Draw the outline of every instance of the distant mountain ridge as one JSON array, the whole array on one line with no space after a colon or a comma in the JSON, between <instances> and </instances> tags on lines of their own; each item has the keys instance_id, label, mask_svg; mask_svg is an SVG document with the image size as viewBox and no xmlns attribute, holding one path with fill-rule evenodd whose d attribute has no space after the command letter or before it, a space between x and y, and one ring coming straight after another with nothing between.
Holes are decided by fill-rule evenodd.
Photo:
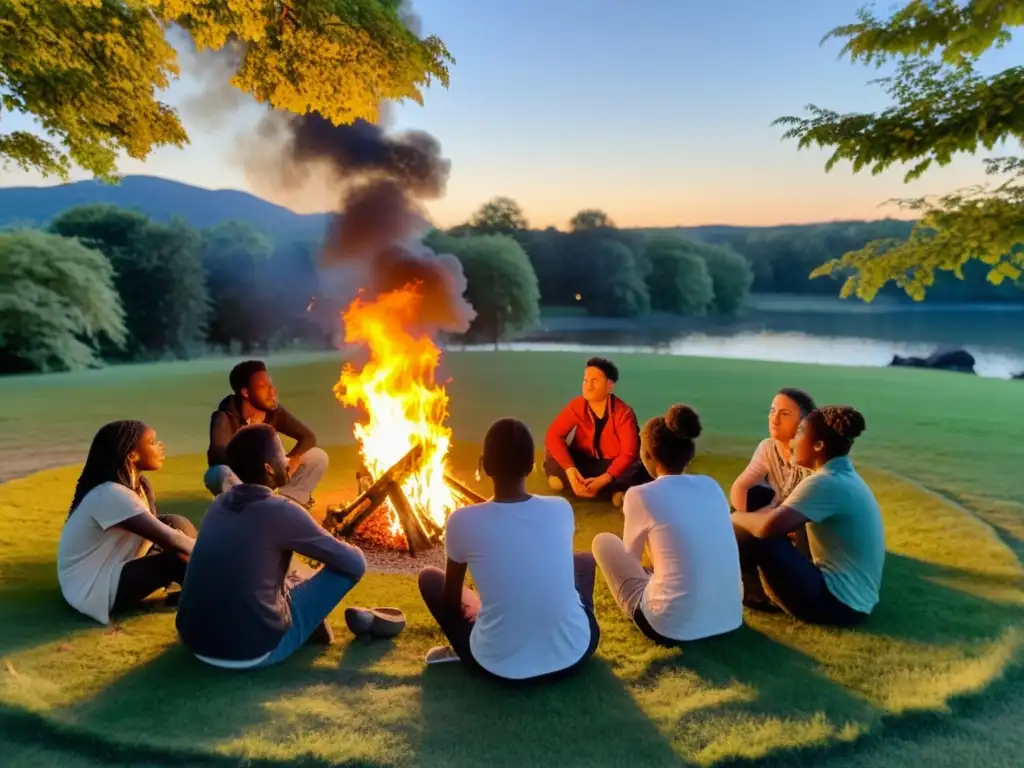
<instances>
[{"instance_id":1,"label":"distant mountain ridge","mask_svg":"<svg viewBox=\"0 0 1024 768\"><path fill-rule=\"evenodd\" d=\"M0 187L0 228L23 226L42 227L66 209L88 203L106 203L139 210L155 220L164 222L179 216L195 228L206 228L228 220L241 220L264 232L278 243L301 239L319 239L325 230L329 214L300 214L246 192L235 190L211 190L157 177L137 175L123 177L119 185L110 185L92 180L46 187ZM787 230L826 225L834 222L822 222L817 224L765 226L761 227L719 224L684 227L641 228L649 232L675 233L701 240L715 241L729 235L754 230Z\"/></svg>"},{"instance_id":2,"label":"distant mountain ridge","mask_svg":"<svg viewBox=\"0 0 1024 768\"><path fill-rule=\"evenodd\" d=\"M207 228L227 220L244 220L279 241L306 238L320 238L325 228L329 214L300 214L245 192L236 190L211 190L157 177L143 176L124 176L118 185L110 185L92 180L47 187L20 187L0 188L0 227L26 226L41 227L68 208L91 203L106 203L139 210L157 221L166 222L179 216L195 228Z\"/></svg>"}]
</instances>

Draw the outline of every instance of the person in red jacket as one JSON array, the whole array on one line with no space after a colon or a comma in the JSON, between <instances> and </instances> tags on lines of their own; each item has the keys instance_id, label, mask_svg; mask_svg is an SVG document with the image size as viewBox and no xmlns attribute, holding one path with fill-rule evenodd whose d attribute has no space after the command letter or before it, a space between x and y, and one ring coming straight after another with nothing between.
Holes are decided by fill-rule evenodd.
<instances>
[{"instance_id":1,"label":"person in red jacket","mask_svg":"<svg viewBox=\"0 0 1024 768\"><path fill-rule=\"evenodd\" d=\"M559 413L547 431L544 470L552 491L561 492L568 487L575 496L582 498L610 498L617 506L621 504L624 491L629 487L651 481L640 459L639 425L634 410L612 393L620 375L617 367L607 359L595 357L586 362L581 396L576 397Z\"/></svg>"}]
</instances>

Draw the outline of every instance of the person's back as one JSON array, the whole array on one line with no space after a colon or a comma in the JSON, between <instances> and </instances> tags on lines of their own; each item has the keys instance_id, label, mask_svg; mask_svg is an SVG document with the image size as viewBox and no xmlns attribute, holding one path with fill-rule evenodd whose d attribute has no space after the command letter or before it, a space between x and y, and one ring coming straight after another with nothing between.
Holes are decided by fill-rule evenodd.
<instances>
[{"instance_id":1,"label":"person's back","mask_svg":"<svg viewBox=\"0 0 1024 768\"><path fill-rule=\"evenodd\" d=\"M642 599L643 614L660 635L681 641L695 640L732 631L742 624L742 587L738 550L730 519L729 502L715 479L705 475L662 475L652 482L629 490L626 494L624 540L628 550L632 539L646 530L654 572Z\"/></svg>"},{"instance_id":2,"label":"person's back","mask_svg":"<svg viewBox=\"0 0 1024 768\"><path fill-rule=\"evenodd\" d=\"M562 669L577 661L586 651L590 638L589 621L574 583L573 537L574 521L572 506L562 498L533 496L524 501L511 503L487 502L458 510L448 519L446 545L452 556L467 563L482 603L470 640L473 656L486 670L512 679L537 676Z\"/></svg>"},{"instance_id":3,"label":"person's back","mask_svg":"<svg viewBox=\"0 0 1024 768\"><path fill-rule=\"evenodd\" d=\"M813 495L818 506L828 510L826 518L806 524L812 560L821 571L831 591L845 603L856 610L867 613L877 604L885 559L884 526L879 505L872 491L855 470L850 459L844 456L832 459L823 468L803 482L813 487ZM794 504L811 495L811 489L805 486L793 492Z\"/></svg>"},{"instance_id":4,"label":"person's back","mask_svg":"<svg viewBox=\"0 0 1024 768\"><path fill-rule=\"evenodd\" d=\"M215 498L202 523L200 533L187 570L176 625L182 641L200 660L215 666L238 669L266 666L283 660L313 636L328 642L334 637L326 616L365 573L365 560L358 549L335 539L316 523L298 503L274 493L287 479L287 458L274 428L260 423L241 428L225 449L229 466L242 482ZM285 583L294 552L323 563L325 567L300 584Z\"/></svg>"},{"instance_id":5,"label":"person's back","mask_svg":"<svg viewBox=\"0 0 1024 768\"><path fill-rule=\"evenodd\" d=\"M184 642L195 654L220 659L252 659L275 647L289 624L291 610L283 587L293 553L284 548L290 537L287 532L293 516L309 516L290 500L274 495L270 489L260 485L238 485L215 499L205 516L189 564L176 624Z\"/></svg>"},{"instance_id":6,"label":"person's back","mask_svg":"<svg viewBox=\"0 0 1024 768\"><path fill-rule=\"evenodd\" d=\"M445 530L446 570L428 566L420 572L419 586L424 602L451 645L432 648L426 658L428 664L459 660L475 670L506 680L550 680L575 672L593 656L600 639L600 630L593 612L594 560L588 553L573 553L574 517L572 507L563 498L535 497L526 490L526 481L535 466L534 441L526 424L508 417L492 423L484 440L481 468L493 482L493 500L456 510L447 518ZM465 587L467 571L477 586L476 592Z\"/></svg>"}]
</instances>

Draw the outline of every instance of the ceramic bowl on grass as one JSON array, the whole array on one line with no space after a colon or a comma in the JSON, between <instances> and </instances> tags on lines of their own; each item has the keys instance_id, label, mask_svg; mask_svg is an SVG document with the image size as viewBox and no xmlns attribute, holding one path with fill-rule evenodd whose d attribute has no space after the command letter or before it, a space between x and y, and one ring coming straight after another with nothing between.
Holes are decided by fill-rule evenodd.
<instances>
[{"instance_id":1,"label":"ceramic bowl on grass","mask_svg":"<svg viewBox=\"0 0 1024 768\"><path fill-rule=\"evenodd\" d=\"M344 613L346 623L350 631L357 636L366 636L386 638L393 638L402 632L406 625L406 617L400 609L388 607L382 607L369 609L358 607L348 607Z\"/></svg>"}]
</instances>

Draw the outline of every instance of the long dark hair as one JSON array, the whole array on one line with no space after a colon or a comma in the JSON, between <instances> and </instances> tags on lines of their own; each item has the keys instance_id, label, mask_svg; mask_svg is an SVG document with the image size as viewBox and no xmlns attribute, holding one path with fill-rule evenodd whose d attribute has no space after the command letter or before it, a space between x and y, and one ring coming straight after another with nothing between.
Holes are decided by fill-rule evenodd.
<instances>
[{"instance_id":1,"label":"long dark hair","mask_svg":"<svg viewBox=\"0 0 1024 768\"><path fill-rule=\"evenodd\" d=\"M89 492L99 485L108 482L118 483L134 491L138 489L133 483L133 471L128 458L148 428L144 422L133 420L124 420L109 423L100 428L94 437L84 466L77 482L73 499L69 511L69 517Z\"/></svg>"}]
</instances>

